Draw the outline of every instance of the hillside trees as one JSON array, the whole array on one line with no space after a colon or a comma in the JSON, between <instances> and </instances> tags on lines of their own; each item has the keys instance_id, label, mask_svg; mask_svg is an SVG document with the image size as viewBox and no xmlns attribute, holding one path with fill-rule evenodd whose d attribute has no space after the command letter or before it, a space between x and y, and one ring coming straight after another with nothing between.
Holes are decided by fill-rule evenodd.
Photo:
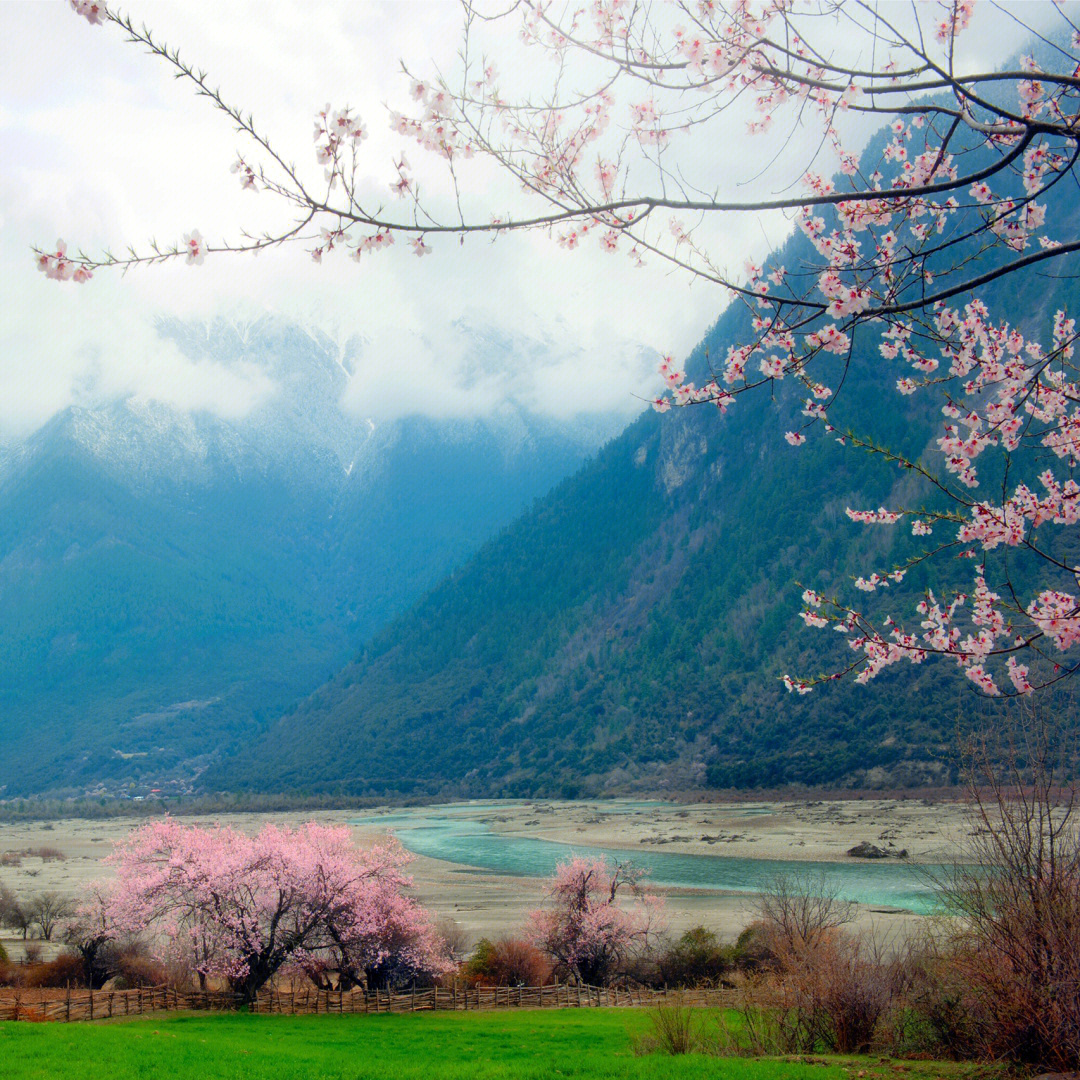
<instances>
[{"instance_id":1,"label":"hillside trees","mask_svg":"<svg viewBox=\"0 0 1080 1080\"><path fill-rule=\"evenodd\" d=\"M324 175L312 181L277 150L267 134L175 52L102 3L72 0L91 23L111 23L167 64L238 127L248 147L232 166L242 184L295 211L289 228L237 243L209 244L195 229L180 243L121 256L71 254L63 244L38 252L39 266L51 278L86 281L100 266L122 268L180 258L199 265L207 254L302 243L319 262L336 250L362 261L404 239L417 256L428 253L441 237L498 236L513 230L545 230L568 250L593 242L614 256L659 261L717 286L752 314L752 330L692 381L669 356L659 366L667 387L656 408L710 404L726 412L746 390L800 395L803 423L783 435L794 451L811 437L833 438L917 477L909 504L848 509L849 518L873 528L906 525L924 548L898 565L867 567L851 594L804 589L803 623L840 631L854 655L824 676L786 678L792 692L847 673L864 682L896 663L946 656L986 695L1026 694L1075 671L1080 631L1076 560L1068 552L1080 489L1071 476L1080 446L1074 319L1065 311L990 309L983 290L1001 277L1066 270L1080 243L1058 197L1073 182L1080 145L1080 35L1063 6L1038 51L997 71L966 46L980 20L972 0L897 8L844 1L635 5L606 0L578 8L528 1L490 12L466 2L460 62L453 76L412 81L413 110L389 115L393 129L447 166L456 198L446 206L426 201L404 153L394 160L391 209L369 195L365 121L349 109L322 108L316 115L314 156ZM893 374L897 394L922 396L928 415L942 415L930 459L917 449L883 443L876 431L838 431L832 421L856 350L870 343ZM783 215L809 242L811 254L798 266L748 264L740 272L727 269L721 221L737 214ZM955 557L970 560L970 585L926 587L911 626L852 597L897 585L912 569ZM747 198L732 185L738 171L714 153L746 122L749 158L798 160L802 191ZM469 157L492 164L525 192L513 213L496 215L469 190ZM1034 6L999 14L1021 39L1032 36L1021 16L1044 14ZM858 149L873 126L886 132L861 158ZM553 61L538 77L534 53ZM833 157L819 163L811 142Z\"/></svg>"},{"instance_id":2,"label":"hillside trees","mask_svg":"<svg viewBox=\"0 0 1080 1080\"><path fill-rule=\"evenodd\" d=\"M108 922L117 933L136 933L149 928L156 934L159 958L180 963L200 975L222 977L247 1001L284 965L290 963L309 968L336 966L355 983L366 972L394 964L437 974L446 966L426 912L402 893L409 880L401 871L409 856L395 842L361 851L353 846L348 829L307 825L295 830L266 824L255 838L223 826L205 829L165 819L134 830L111 857L119 879L107 906Z\"/></svg>"}]
</instances>

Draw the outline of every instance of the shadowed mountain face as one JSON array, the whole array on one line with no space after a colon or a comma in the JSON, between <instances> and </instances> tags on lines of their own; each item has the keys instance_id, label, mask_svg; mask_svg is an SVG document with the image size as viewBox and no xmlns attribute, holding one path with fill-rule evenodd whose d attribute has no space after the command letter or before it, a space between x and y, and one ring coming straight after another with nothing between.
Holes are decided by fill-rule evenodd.
<instances>
[{"instance_id":1,"label":"shadowed mountain face","mask_svg":"<svg viewBox=\"0 0 1080 1080\"><path fill-rule=\"evenodd\" d=\"M235 746L337 670L368 637L582 461L619 423L598 415L572 423L554 423L511 405L481 420L433 420L416 416L379 425L339 408L356 357L321 335L269 320L249 326L164 324L161 331L195 361L258 376L267 388L259 405L237 420L177 411L159 403L133 400L69 408L26 441L0 450L0 717L0 795L63 789L183 788L224 750Z\"/></svg>"}]
</instances>

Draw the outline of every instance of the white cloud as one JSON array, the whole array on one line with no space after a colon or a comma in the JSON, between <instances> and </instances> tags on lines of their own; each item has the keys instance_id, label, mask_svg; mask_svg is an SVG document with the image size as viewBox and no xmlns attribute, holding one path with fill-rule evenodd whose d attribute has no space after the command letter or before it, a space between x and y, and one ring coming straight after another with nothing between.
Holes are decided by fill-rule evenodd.
<instances>
[{"instance_id":1,"label":"white cloud","mask_svg":"<svg viewBox=\"0 0 1080 1080\"><path fill-rule=\"evenodd\" d=\"M192 364L153 331L159 314L206 320L218 314L273 312L364 343L362 363L344 403L350 409L384 417L412 411L475 416L509 397L558 416L606 408L631 414L653 387L650 355L661 350L684 355L716 317L723 302L717 290L654 262L642 271L593 247L567 254L541 235L503 237L498 242L431 240L435 256L417 260L403 246L359 263L330 257L317 267L298 246L253 257L217 257L197 268L171 264L120 275L102 270L86 287L48 282L34 272L28 246L62 237L89 250L157 239L168 245L195 226L209 239L238 238L237 225L261 231L285 220L267 196L243 192L228 169L241 142L234 129L158 62L122 41L115 28L93 28L62 4L11 2L0 5L0 207L0 257L6 296L0 316L0 437L26 433L73 400L124 394L240 416L274 390L258 372ZM356 106L369 122L365 161L372 190L387 190L396 148L381 105L407 96L398 58L422 70L453 67L460 13L456 3L360 4L188 0L131 6L132 17L208 72L227 97L251 109L286 157L317 178L311 139L312 116L326 101ZM784 238L784 220L740 216L707 226L722 263L736 269ZM735 189L758 171L732 128L731 141L693 150L694 166ZM488 200L507 198L505 181L481 169L477 178ZM512 343L482 355L476 340L487 332ZM983 33L970 47L994 50L1001 34ZM422 172L435 194L440 181Z\"/></svg>"}]
</instances>

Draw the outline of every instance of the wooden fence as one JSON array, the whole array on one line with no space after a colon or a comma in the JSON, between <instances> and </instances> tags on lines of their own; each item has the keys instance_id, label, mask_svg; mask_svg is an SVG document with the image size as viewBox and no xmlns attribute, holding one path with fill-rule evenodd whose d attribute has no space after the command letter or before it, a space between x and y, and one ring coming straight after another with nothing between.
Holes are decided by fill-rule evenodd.
<instances>
[{"instance_id":1,"label":"wooden fence","mask_svg":"<svg viewBox=\"0 0 1080 1080\"><path fill-rule=\"evenodd\" d=\"M399 1013L439 1010L475 1011L484 1010L650 1006L670 1000L701 1006L730 1006L736 1004L736 991L728 989L675 990L604 987L560 983L537 987L511 987L429 988L392 991L379 990L329 991L306 988L297 991L263 990L249 1008L254 1012L287 1014L346 1013ZM0 991L0 1020L57 1021L92 1021L164 1011L234 1011L244 1006L240 996L222 991L178 991L167 986L126 990Z\"/></svg>"}]
</instances>

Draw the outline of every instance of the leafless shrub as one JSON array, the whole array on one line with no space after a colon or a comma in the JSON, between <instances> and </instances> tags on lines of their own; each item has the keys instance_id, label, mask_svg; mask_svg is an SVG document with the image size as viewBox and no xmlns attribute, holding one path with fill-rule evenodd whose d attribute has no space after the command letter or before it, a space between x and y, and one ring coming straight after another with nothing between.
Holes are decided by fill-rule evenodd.
<instances>
[{"instance_id":1,"label":"leafless shrub","mask_svg":"<svg viewBox=\"0 0 1080 1080\"><path fill-rule=\"evenodd\" d=\"M445 916L439 918L436 923L436 932L443 941L447 957L455 964L463 963L468 954L468 936L462 925L452 918Z\"/></svg>"},{"instance_id":2,"label":"leafless shrub","mask_svg":"<svg viewBox=\"0 0 1080 1080\"><path fill-rule=\"evenodd\" d=\"M982 1054L1064 1071L1080 1067L1080 816L1077 812L1074 747L1040 711L1016 710L1008 727L969 745L969 758L975 825L966 841L963 860L938 881L940 893L956 920L956 930L939 949L938 972L946 1003L956 998L972 1022L964 1033Z\"/></svg>"},{"instance_id":3,"label":"leafless shrub","mask_svg":"<svg viewBox=\"0 0 1080 1080\"><path fill-rule=\"evenodd\" d=\"M885 1019L898 1007L905 983L899 960L886 956L884 948L874 941L846 935L841 929L853 919L854 908L818 875L779 875L758 902L759 920L753 925L757 962L750 968L744 991L744 1043L751 1053L806 1053L823 1048L844 1052L862 1051L877 1043Z\"/></svg>"},{"instance_id":4,"label":"leafless shrub","mask_svg":"<svg viewBox=\"0 0 1080 1080\"><path fill-rule=\"evenodd\" d=\"M775 946L784 952L794 954L812 947L854 919L854 904L839 898L838 888L829 884L822 874L802 873L776 874L758 901L758 911L761 922L766 926Z\"/></svg>"},{"instance_id":5,"label":"leafless shrub","mask_svg":"<svg viewBox=\"0 0 1080 1080\"><path fill-rule=\"evenodd\" d=\"M37 988L41 987L60 988L67 986L85 986L84 970L80 958L71 953L62 953L53 960L42 963L35 963L26 969L21 982L23 986Z\"/></svg>"},{"instance_id":6,"label":"leafless shrub","mask_svg":"<svg viewBox=\"0 0 1080 1080\"><path fill-rule=\"evenodd\" d=\"M530 986L545 985L552 977L552 965L547 956L538 948L530 942L506 936L495 942L484 939L478 942L473 955L462 970L462 974L471 983L482 985L499 985L504 986L525 985Z\"/></svg>"},{"instance_id":7,"label":"leafless shrub","mask_svg":"<svg viewBox=\"0 0 1080 1080\"><path fill-rule=\"evenodd\" d=\"M22 856L20 852L11 850L0 853L0 866L17 867L21 866Z\"/></svg>"},{"instance_id":8,"label":"leafless shrub","mask_svg":"<svg viewBox=\"0 0 1080 1080\"><path fill-rule=\"evenodd\" d=\"M115 959L116 977L125 988L160 986L169 982L170 971L162 964L148 955L145 950L137 945L130 945L118 951Z\"/></svg>"}]
</instances>

